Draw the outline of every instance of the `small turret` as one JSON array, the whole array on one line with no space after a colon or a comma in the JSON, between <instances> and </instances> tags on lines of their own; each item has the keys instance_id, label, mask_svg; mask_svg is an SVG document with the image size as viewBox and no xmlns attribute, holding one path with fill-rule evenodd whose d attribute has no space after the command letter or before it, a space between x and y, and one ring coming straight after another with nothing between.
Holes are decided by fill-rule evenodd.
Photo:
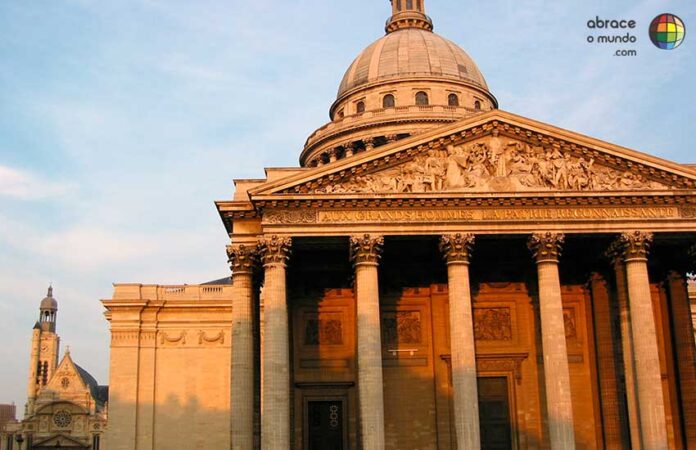
<instances>
[{"instance_id":1,"label":"small turret","mask_svg":"<svg viewBox=\"0 0 696 450\"><path fill-rule=\"evenodd\" d=\"M57 302L53 296L53 290L52 286L49 286L47 296L41 301L40 308L40 316L39 321L42 331L46 331L55 332L58 306Z\"/></svg>"}]
</instances>

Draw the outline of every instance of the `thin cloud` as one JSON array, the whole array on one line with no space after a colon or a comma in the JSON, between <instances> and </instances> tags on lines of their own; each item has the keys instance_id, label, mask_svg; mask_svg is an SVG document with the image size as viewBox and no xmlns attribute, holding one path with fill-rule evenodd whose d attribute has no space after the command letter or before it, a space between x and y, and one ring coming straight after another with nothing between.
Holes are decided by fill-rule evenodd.
<instances>
[{"instance_id":1,"label":"thin cloud","mask_svg":"<svg viewBox=\"0 0 696 450\"><path fill-rule=\"evenodd\" d=\"M0 197L8 197L13 199L26 200L39 200L64 196L74 189L73 185L69 183L56 182L29 171L2 165L0 165Z\"/></svg>"}]
</instances>

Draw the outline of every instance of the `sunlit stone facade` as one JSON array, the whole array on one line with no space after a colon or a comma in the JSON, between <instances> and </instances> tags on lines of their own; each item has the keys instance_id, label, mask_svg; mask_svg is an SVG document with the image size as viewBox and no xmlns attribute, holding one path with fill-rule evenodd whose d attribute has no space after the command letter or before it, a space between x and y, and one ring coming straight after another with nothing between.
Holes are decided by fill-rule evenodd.
<instances>
[{"instance_id":1,"label":"sunlit stone facade","mask_svg":"<svg viewBox=\"0 0 696 450\"><path fill-rule=\"evenodd\" d=\"M696 447L696 362L686 274L693 268L690 249L696 235L696 172L692 166L678 164L502 111L474 62L456 45L434 34L422 0L393 0L387 35L368 47L347 70L327 123L309 137L297 168L267 169L265 179L236 181L234 197L216 204L231 241L227 251L232 273L229 280L202 286L116 285L113 298L104 301L112 332L109 450L150 448L317 449L656 449Z\"/></svg>"}]
</instances>

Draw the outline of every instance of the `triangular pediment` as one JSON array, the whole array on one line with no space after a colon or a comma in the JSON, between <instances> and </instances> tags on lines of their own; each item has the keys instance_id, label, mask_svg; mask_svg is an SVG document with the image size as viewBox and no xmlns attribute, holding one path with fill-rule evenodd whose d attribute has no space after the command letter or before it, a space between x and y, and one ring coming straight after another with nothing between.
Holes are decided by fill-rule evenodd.
<instances>
[{"instance_id":1,"label":"triangular pediment","mask_svg":"<svg viewBox=\"0 0 696 450\"><path fill-rule=\"evenodd\" d=\"M76 365L71 358L70 354L66 353L48 383L44 389L65 394L89 392L89 387L83 378Z\"/></svg>"},{"instance_id":2,"label":"triangular pediment","mask_svg":"<svg viewBox=\"0 0 696 450\"><path fill-rule=\"evenodd\" d=\"M350 196L399 195L475 194L540 192L589 193L599 192L660 191L693 189L696 182L696 171L688 167L499 110L495 110L388 145L368 153L364 153L291 176L262 184L249 192L252 199L305 195L315 196L334 195Z\"/></svg>"},{"instance_id":3,"label":"triangular pediment","mask_svg":"<svg viewBox=\"0 0 696 450\"><path fill-rule=\"evenodd\" d=\"M54 448L87 448L86 444L73 437L66 435L58 434L53 436L33 442L33 446L36 447L47 448L45 447Z\"/></svg>"}]
</instances>

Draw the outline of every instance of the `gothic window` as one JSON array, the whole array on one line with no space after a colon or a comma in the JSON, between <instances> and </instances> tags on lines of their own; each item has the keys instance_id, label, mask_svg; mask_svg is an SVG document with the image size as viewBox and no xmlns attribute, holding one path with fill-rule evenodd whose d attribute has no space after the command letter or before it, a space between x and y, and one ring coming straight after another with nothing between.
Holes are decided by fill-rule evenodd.
<instances>
[{"instance_id":1,"label":"gothic window","mask_svg":"<svg viewBox=\"0 0 696 450\"><path fill-rule=\"evenodd\" d=\"M479 110L481 109L481 102L478 100L477 99L474 103L474 109Z\"/></svg>"},{"instance_id":2,"label":"gothic window","mask_svg":"<svg viewBox=\"0 0 696 450\"><path fill-rule=\"evenodd\" d=\"M356 110L358 114L364 113L365 109L365 104L363 101L359 101L356 105Z\"/></svg>"},{"instance_id":3,"label":"gothic window","mask_svg":"<svg viewBox=\"0 0 696 450\"><path fill-rule=\"evenodd\" d=\"M457 95L453 93L450 93L448 97L448 105L451 106L455 106L453 107L459 106L459 99Z\"/></svg>"},{"instance_id":4,"label":"gothic window","mask_svg":"<svg viewBox=\"0 0 696 450\"><path fill-rule=\"evenodd\" d=\"M46 385L48 381L48 363L49 362L45 361L43 363L43 368L41 372L42 378L42 385Z\"/></svg>"},{"instance_id":5,"label":"gothic window","mask_svg":"<svg viewBox=\"0 0 696 450\"><path fill-rule=\"evenodd\" d=\"M416 105L421 106L425 106L429 105L428 93L421 91L417 93L416 94L415 98L416 102Z\"/></svg>"},{"instance_id":6,"label":"gothic window","mask_svg":"<svg viewBox=\"0 0 696 450\"><path fill-rule=\"evenodd\" d=\"M395 99L394 95L390 94L388 94L383 97L383 108L393 108L395 105Z\"/></svg>"}]
</instances>

